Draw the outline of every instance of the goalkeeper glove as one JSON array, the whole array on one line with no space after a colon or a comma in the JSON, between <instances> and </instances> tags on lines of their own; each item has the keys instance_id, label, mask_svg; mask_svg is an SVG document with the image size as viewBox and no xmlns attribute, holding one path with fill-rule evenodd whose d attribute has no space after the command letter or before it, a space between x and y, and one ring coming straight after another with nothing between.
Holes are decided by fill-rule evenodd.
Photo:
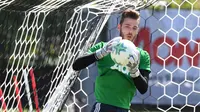
<instances>
[{"instance_id":1,"label":"goalkeeper glove","mask_svg":"<svg viewBox=\"0 0 200 112\"><path fill-rule=\"evenodd\" d=\"M127 65L128 71L129 69L130 75L133 79L134 78L138 77L140 74L139 67L140 53L137 49L137 53L136 53L138 58L137 59L129 58L129 64Z\"/></svg>"},{"instance_id":2,"label":"goalkeeper glove","mask_svg":"<svg viewBox=\"0 0 200 112\"><path fill-rule=\"evenodd\" d=\"M116 37L114 38L107 43L104 47L98 50L97 50L95 55L97 60L101 59L105 56L107 55L112 51L114 46L118 44L120 41L121 39L122 41L122 37Z\"/></svg>"}]
</instances>

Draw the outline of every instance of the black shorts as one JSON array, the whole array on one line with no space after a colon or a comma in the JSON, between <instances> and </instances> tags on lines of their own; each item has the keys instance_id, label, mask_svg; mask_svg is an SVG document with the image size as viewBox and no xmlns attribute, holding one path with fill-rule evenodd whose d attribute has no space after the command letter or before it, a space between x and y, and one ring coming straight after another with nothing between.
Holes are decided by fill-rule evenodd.
<instances>
[{"instance_id":1,"label":"black shorts","mask_svg":"<svg viewBox=\"0 0 200 112\"><path fill-rule=\"evenodd\" d=\"M93 112L131 112L127 109L125 109L113 106L105 104L99 103L96 102L93 106L92 110L90 111Z\"/></svg>"}]
</instances>

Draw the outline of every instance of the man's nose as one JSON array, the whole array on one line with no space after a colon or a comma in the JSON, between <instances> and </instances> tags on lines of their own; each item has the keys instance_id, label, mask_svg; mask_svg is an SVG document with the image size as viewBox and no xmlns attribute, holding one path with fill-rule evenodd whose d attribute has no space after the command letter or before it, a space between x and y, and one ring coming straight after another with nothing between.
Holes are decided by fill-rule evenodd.
<instances>
[{"instance_id":1,"label":"man's nose","mask_svg":"<svg viewBox=\"0 0 200 112\"><path fill-rule=\"evenodd\" d=\"M132 35L132 31L130 29L128 33L130 35Z\"/></svg>"},{"instance_id":2,"label":"man's nose","mask_svg":"<svg viewBox=\"0 0 200 112\"><path fill-rule=\"evenodd\" d=\"M133 31L131 29L127 32L130 34L132 34Z\"/></svg>"}]
</instances>

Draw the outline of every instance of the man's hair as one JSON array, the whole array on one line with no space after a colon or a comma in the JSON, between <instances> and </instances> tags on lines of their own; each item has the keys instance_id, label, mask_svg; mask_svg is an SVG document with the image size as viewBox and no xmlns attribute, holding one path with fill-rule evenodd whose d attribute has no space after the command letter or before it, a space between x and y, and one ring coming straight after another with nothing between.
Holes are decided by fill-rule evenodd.
<instances>
[{"instance_id":1,"label":"man's hair","mask_svg":"<svg viewBox=\"0 0 200 112\"><path fill-rule=\"evenodd\" d=\"M137 11L130 9L126 9L128 10L125 10L122 14L120 22L121 25L123 23L125 18L129 18L138 20L140 17L139 11L138 13Z\"/></svg>"}]
</instances>

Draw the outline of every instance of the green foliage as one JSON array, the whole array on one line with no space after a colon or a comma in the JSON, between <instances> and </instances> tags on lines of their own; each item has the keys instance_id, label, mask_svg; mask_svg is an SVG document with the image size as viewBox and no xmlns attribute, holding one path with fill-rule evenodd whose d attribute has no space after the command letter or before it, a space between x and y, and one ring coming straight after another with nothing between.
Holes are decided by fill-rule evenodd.
<instances>
[{"instance_id":1,"label":"green foliage","mask_svg":"<svg viewBox=\"0 0 200 112\"><path fill-rule=\"evenodd\" d=\"M200 0L163 0L163 2L166 2L166 5L164 6L156 4L155 5L150 7L150 8L154 8L156 10L161 10L165 8L177 8L189 10L193 9L194 10L200 10Z\"/></svg>"},{"instance_id":2,"label":"green foliage","mask_svg":"<svg viewBox=\"0 0 200 112\"><path fill-rule=\"evenodd\" d=\"M200 9L199 5L200 7L199 1L200 3L200 0L167 0L168 3L172 3L168 6L171 8L179 8L180 7L182 9L191 9L193 6L193 9Z\"/></svg>"}]
</instances>

